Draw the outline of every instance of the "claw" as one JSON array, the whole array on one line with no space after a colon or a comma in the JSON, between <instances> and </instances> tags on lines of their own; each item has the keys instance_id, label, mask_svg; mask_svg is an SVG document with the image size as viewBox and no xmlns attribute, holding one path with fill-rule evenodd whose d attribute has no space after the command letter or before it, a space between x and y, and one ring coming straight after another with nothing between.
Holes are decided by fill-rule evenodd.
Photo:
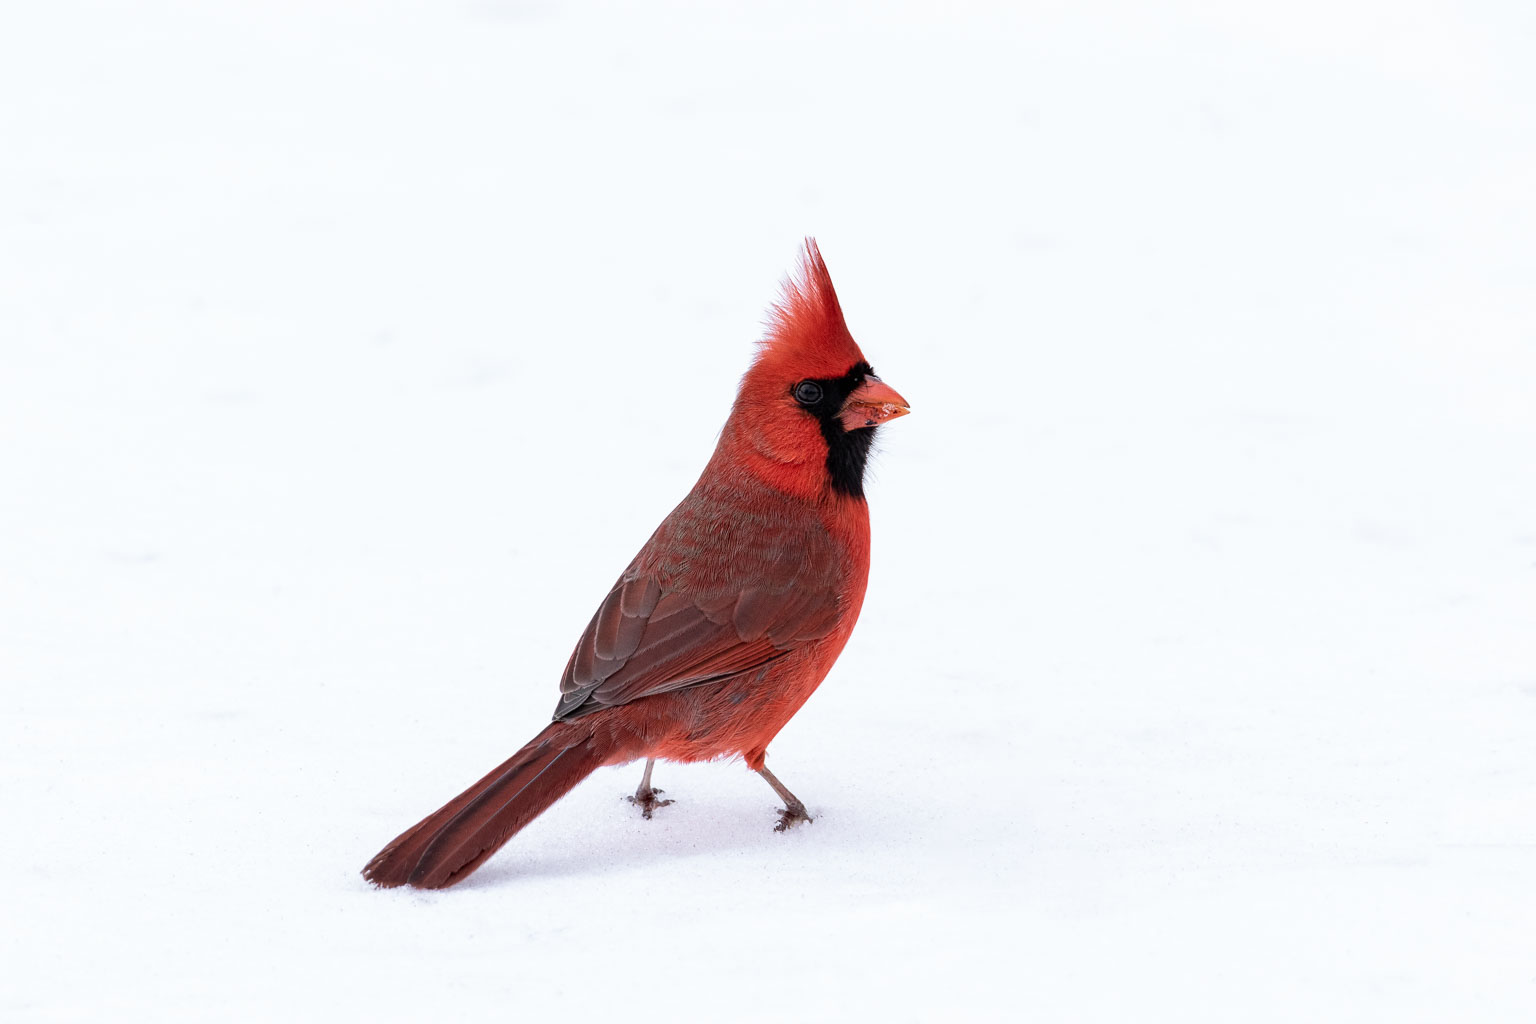
<instances>
[{"instance_id":1,"label":"claw","mask_svg":"<svg viewBox=\"0 0 1536 1024\"><path fill-rule=\"evenodd\" d=\"M623 798L628 802L641 808L642 817L647 820L652 819L654 810L673 804L675 800L657 800L656 795L665 791L658 789L651 789L639 792L632 796L627 796Z\"/></svg>"},{"instance_id":2,"label":"claw","mask_svg":"<svg viewBox=\"0 0 1536 1024\"><path fill-rule=\"evenodd\" d=\"M810 823L815 821L807 812L803 804L797 803L781 810L779 821L775 828L775 832L784 832L801 822Z\"/></svg>"}]
</instances>

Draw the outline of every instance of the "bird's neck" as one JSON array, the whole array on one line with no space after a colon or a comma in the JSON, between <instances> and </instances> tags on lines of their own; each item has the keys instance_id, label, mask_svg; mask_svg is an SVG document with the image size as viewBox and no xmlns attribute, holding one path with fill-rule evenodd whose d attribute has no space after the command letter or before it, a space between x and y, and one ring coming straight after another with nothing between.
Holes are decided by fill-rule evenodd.
<instances>
[{"instance_id":1,"label":"bird's neck","mask_svg":"<svg viewBox=\"0 0 1536 1024\"><path fill-rule=\"evenodd\" d=\"M829 504L864 503L863 479L874 437L874 429L845 432L839 424L817 428L808 423L791 430L775 430L773 426L755 426L733 414L724 427L711 463L717 471L742 470L774 489L807 502Z\"/></svg>"}]
</instances>

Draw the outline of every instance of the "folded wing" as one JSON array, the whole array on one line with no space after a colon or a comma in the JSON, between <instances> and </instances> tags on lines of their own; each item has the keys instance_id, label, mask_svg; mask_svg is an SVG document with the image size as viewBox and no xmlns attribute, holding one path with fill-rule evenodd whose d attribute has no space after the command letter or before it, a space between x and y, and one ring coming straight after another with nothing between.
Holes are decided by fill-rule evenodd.
<instances>
[{"instance_id":1,"label":"folded wing","mask_svg":"<svg viewBox=\"0 0 1536 1024\"><path fill-rule=\"evenodd\" d=\"M647 697L732 676L767 665L805 643L828 635L836 626L841 611L837 578L827 578L826 561L814 559L783 562L735 577L753 582L733 584L729 578L712 586L668 590L655 574L641 569L642 557L621 577L597 611L577 645L561 679L562 696L554 718L566 720ZM823 566L819 573L808 566Z\"/></svg>"}]
</instances>

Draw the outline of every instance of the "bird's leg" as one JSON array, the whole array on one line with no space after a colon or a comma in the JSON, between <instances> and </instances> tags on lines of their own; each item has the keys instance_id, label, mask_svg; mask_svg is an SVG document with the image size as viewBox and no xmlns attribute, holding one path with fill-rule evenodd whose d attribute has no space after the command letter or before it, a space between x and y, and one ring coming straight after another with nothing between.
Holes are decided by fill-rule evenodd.
<instances>
[{"instance_id":1,"label":"bird's leg","mask_svg":"<svg viewBox=\"0 0 1536 1024\"><path fill-rule=\"evenodd\" d=\"M779 822L774 831L783 832L801 822L812 822L804 804L791 792L764 766L757 771L785 802L785 807L781 813Z\"/></svg>"},{"instance_id":2,"label":"bird's leg","mask_svg":"<svg viewBox=\"0 0 1536 1024\"><path fill-rule=\"evenodd\" d=\"M644 818L648 820L652 818L655 809L672 804L673 800L658 800L656 795L665 791L652 788L651 779L655 758L648 758L646 764L641 782L634 796L625 798L631 803L640 807Z\"/></svg>"}]
</instances>

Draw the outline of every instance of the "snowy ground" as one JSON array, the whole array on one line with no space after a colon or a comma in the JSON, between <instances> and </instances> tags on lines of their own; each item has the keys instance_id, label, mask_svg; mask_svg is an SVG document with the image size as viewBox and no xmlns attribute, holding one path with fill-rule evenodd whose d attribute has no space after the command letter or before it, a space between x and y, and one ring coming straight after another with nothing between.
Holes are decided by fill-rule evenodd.
<instances>
[{"instance_id":1,"label":"snowy ground","mask_svg":"<svg viewBox=\"0 0 1536 1024\"><path fill-rule=\"evenodd\" d=\"M1527 2L1069 3L910 6L463 3L94 4L65 1L0 13L0 867L0 1019L29 1020L559 1020L1526 1021L1536 1017L1536 74L1536 16ZM856 336L915 412L887 429L871 495L877 551L863 623L832 678L772 748L771 763L818 820L778 836L771 791L738 765L662 766L657 780L678 802L647 823L622 801L639 768L601 771L455 891L373 892L356 873L381 844L505 756L545 722L568 651L607 584L702 467L775 287L806 233L819 236Z\"/></svg>"}]
</instances>

